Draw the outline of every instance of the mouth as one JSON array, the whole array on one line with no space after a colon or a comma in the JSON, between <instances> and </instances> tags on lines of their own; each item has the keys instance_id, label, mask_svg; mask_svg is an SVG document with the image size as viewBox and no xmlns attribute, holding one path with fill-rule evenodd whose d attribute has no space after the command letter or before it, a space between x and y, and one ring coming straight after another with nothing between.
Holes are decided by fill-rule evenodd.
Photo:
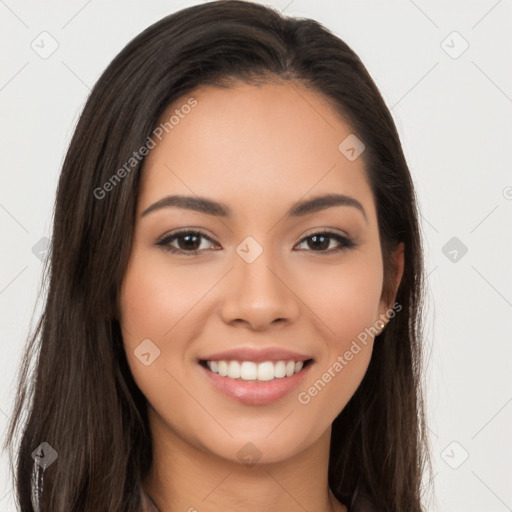
<instances>
[{"instance_id":1,"label":"mouth","mask_svg":"<svg viewBox=\"0 0 512 512\"><path fill-rule=\"evenodd\" d=\"M198 367L209 383L219 392L230 399L246 405L263 405L273 403L287 396L303 382L314 363L314 359L307 359L303 361L286 360L257 362L253 361L223 360L199 360Z\"/></svg>"},{"instance_id":2,"label":"mouth","mask_svg":"<svg viewBox=\"0 0 512 512\"><path fill-rule=\"evenodd\" d=\"M313 359L308 359L304 361L299 361L289 360L256 362L252 361L224 360L199 360L199 364L204 368L217 375L228 378L233 380L249 382L268 382L280 379L289 378L301 372L313 362Z\"/></svg>"}]
</instances>

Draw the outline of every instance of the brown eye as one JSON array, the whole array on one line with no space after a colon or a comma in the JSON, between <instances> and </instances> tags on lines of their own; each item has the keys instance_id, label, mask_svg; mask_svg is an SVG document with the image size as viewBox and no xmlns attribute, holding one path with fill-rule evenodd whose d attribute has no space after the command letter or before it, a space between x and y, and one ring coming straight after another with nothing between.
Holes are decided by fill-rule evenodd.
<instances>
[{"instance_id":1,"label":"brown eye","mask_svg":"<svg viewBox=\"0 0 512 512\"><path fill-rule=\"evenodd\" d=\"M351 240L337 233L327 231L325 232L320 232L310 235L302 240L300 244L306 242L308 247L314 252L325 253L333 253L352 248L357 245ZM338 242L338 247L331 250L329 249L333 240Z\"/></svg>"},{"instance_id":2,"label":"brown eye","mask_svg":"<svg viewBox=\"0 0 512 512\"><path fill-rule=\"evenodd\" d=\"M198 231L180 231L164 238L155 245L161 246L165 250L170 252L195 254L201 250L205 250L201 246L202 239L207 240L213 243L209 237ZM174 242L177 242L177 245L170 245Z\"/></svg>"}]
</instances>

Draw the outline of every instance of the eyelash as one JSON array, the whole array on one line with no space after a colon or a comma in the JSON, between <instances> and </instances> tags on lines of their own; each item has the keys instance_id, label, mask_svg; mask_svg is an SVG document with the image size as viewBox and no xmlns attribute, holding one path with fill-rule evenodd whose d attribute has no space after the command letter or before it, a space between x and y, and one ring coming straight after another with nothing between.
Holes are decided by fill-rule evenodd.
<instances>
[{"instance_id":1,"label":"eyelash","mask_svg":"<svg viewBox=\"0 0 512 512\"><path fill-rule=\"evenodd\" d=\"M192 256L202 252L202 250L186 251L179 249L170 245L171 242L185 235L198 235L214 243L208 236L200 231L194 230L183 230L164 237L160 241L155 244L168 252ZM326 255L337 253L354 248L358 246L355 242L346 237L331 231L318 231L303 238L299 243L300 246L305 241L315 236L324 235L328 238L334 239L341 244L338 248L334 249L318 251L310 250L310 252Z\"/></svg>"}]
</instances>

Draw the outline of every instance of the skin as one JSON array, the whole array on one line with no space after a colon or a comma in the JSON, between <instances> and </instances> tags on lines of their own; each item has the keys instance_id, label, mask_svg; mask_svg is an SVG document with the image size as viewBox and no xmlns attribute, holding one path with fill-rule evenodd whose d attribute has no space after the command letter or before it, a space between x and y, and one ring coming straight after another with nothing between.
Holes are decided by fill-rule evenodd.
<instances>
[{"instance_id":1,"label":"skin","mask_svg":"<svg viewBox=\"0 0 512 512\"><path fill-rule=\"evenodd\" d=\"M322 96L294 83L255 85L240 84L228 89L203 87L191 94L199 103L153 148L145 159L140 186L132 251L120 296L120 318L127 357L134 379L148 400L155 462L143 486L162 511L300 511L319 512L348 510L329 492L327 475L331 423L353 395L364 376L371 357L373 338L358 353L308 404L300 404L296 395L312 386L366 328L376 326L393 304L383 300L383 268L375 204L365 173L363 157L350 162L337 148L352 131ZM197 361L202 355L245 345L253 347L279 346L310 355L315 359L305 383L277 402L258 406L239 403L216 390L200 371ZM174 207L156 210L142 217L141 212L169 193L206 197L226 204L234 211L231 219ZM354 197L363 205L367 218L354 206L335 206L298 218L282 217L295 201L334 192ZM182 236L170 244L188 254L172 254L155 244L166 235L185 228L199 228L211 239L199 238L200 252L192 255ZM320 250L308 237L327 228L354 241L358 246L329 254L341 244L331 237ZM133 351L148 337L161 351L149 367L142 364ZM241 258L235 249L250 235L264 250L252 264ZM249 442L255 445L261 457L256 465L245 465L236 454ZM401 246L394 256L396 264L395 293L403 273L403 251ZM188 95L171 106L161 120L185 103Z\"/></svg>"}]
</instances>

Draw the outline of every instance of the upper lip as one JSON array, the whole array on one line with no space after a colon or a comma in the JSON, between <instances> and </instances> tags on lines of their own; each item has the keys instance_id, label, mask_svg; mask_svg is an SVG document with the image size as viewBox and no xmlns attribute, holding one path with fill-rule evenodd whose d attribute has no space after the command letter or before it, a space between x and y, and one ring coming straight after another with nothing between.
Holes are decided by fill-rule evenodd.
<instances>
[{"instance_id":1,"label":"upper lip","mask_svg":"<svg viewBox=\"0 0 512 512\"><path fill-rule=\"evenodd\" d=\"M240 347L232 349L214 353L201 358L199 360L208 361L231 360L259 362L270 361L305 361L311 359L313 357L278 347L269 347L256 349L248 347Z\"/></svg>"}]
</instances>

